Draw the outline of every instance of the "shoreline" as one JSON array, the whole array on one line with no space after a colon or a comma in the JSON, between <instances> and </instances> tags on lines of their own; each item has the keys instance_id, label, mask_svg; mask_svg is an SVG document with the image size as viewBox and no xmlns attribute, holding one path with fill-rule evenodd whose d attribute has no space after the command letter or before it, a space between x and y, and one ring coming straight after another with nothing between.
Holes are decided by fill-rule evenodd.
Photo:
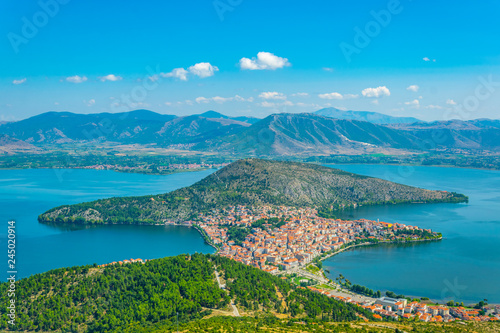
<instances>
[{"instance_id":1,"label":"shoreline","mask_svg":"<svg viewBox=\"0 0 500 333\"><path fill-rule=\"evenodd\" d=\"M448 168L479 170L496 171L500 171L500 168L476 167L449 165L435 164L437 165L424 165L417 163L398 163L400 164L392 163L333 163L311 162L305 162L301 160L300 163L307 163L321 165L363 165L386 166L402 166L425 167ZM82 167L59 166L55 167L45 167L41 166L36 168L26 167L5 167L7 168L0 167L0 170L25 170L29 169L33 170L40 169L52 169L56 170L63 169L76 169L106 171L113 171L127 173L131 173L151 175L168 175L180 172L192 172L208 170L213 168L200 168L191 170L189 169L180 169L167 173L148 173L136 171L123 170L109 169L97 169Z\"/></svg>"}]
</instances>

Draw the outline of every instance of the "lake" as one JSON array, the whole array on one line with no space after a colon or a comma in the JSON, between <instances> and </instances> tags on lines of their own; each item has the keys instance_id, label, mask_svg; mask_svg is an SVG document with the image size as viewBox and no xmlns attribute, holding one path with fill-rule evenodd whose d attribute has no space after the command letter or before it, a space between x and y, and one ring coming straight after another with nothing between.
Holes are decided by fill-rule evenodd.
<instances>
[{"instance_id":1,"label":"lake","mask_svg":"<svg viewBox=\"0 0 500 333\"><path fill-rule=\"evenodd\" d=\"M420 204L362 207L355 210L345 211L337 217L350 219L365 218L389 222L395 222L427 228L442 232L444 239L440 241L405 245L381 245L359 248L342 253L326 260L323 265L330 271L329 277L335 279L341 273L353 283L363 285L375 290L390 290L400 294L415 296L424 296L441 301L451 300L469 302L477 302L485 298L494 303L500 303L500 171L495 171L452 168L426 167L408 167L373 165L336 165L335 167L351 172L385 179L409 185L431 189L453 191L469 196L469 204Z\"/></svg>"},{"instance_id":2,"label":"lake","mask_svg":"<svg viewBox=\"0 0 500 333\"><path fill-rule=\"evenodd\" d=\"M164 193L182 187L190 185L210 174L213 170L180 173L164 176L146 175L109 171L87 170L78 169L72 170L27 169L23 170L0 170L0 199L1 203L0 218L3 227L0 231L0 249L6 252L7 221L12 219L16 221L16 261L19 278L61 267L90 264L102 264L132 258L150 259L195 252L213 253L214 249L205 243L198 231L192 228L177 226L141 226L119 225L84 227L70 226L53 226L38 223L37 216L49 209L59 205L76 203L116 196L133 196ZM7 267L7 258L2 266Z\"/></svg>"},{"instance_id":3,"label":"lake","mask_svg":"<svg viewBox=\"0 0 500 333\"><path fill-rule=\"evenodd\" d=\"M360 248L343 253L326 260L323 265L330 270L330 277L334 279L341 273L354 283L366 286L375 290L388 290L408 295L425 296L442 301L451 300L473 302L486 298L491 302L500 303L500 171L429 167L406 167L375 165L336 165L344 170L426 188L460 192L470 196L469 204L420 204L365 207L343 212L341 218L363 218L414 225L443 232L443 241L403 245L384 245ZM213 253L214 249L206 244L195 229L171 226L135 226L121 225L85 227L44 225L37 222L38 215L55 206L76 203L114 196L126 196L164 193L181 187L188 186L210 174L213 170L181 173L165 176L144 175L109 171L29 169L25 170L0 170L0 198L2 205L0 212L3 227L0 231L0 248L6 249L7 220L16 219L18 278L60 267L97 263L101 264L131 258L149 259L194 252Z\"/></svg>"}]
</instances>

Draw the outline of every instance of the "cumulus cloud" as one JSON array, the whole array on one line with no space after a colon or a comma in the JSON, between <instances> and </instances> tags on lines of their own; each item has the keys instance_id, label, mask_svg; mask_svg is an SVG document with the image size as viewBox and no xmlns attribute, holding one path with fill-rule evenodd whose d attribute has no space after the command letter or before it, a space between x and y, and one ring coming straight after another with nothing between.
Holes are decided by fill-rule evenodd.
<instances>
[{"instance_id":1,"label":"cumulus cloud","mask_svg":"<svg viewBox=\"0 0 500 333\"><path fill-rule=\"evenodd\" d=\"M436 59L431 59L427 57L424 57L423 60L427 62L432 61L432 62L436 62Z\"/></svg>"},{"instance_id":2,"label":"cumulus cloud","mask_svg":"<svg viewBox=\"0 0 500 333\"><path fill-rule=\"evenodd\" d=\"M214 66L207 62L201 62L203 63L198 63L190 67L189 68L189 72L201 78L204 78L213 76L215 72L219 71L218 67Z\"/></svg>"},{"instance_id":3,"label":"cumulus cloud","mask_svg":"<svg viewBox=\"0 0 500 333\"><path fill-rule=\"evenodd\" d=\"M254 56L252 59L246 58L241 58L239 63L242 70L274 70L289 66L291 65L287 58L280 57L268 52L258 52L256 59Z\"/></svg>"},{"instance_id":4,"label":"cumulus cloud","mask_svg":"<svg viewBox=\"0 0 500 333\"><path fill-rule=\"evenodd\" d=\"M298 92L300 93L295 93L290 96L299 97L308 97L309 95L308 93Z\"/></svg>"},{"instance_id":5,"label":"cumulus cloud","mask_svg":"<svg viewBox=\"0 0 500 333\"><path fill-rule=\"evenodd\" d=\"M367 88L362 91L362 95L365 97L372 98L377 98L385 96L390 96L390 90L385 86L380 86L376 88Z\"/></svg>"},{"instance_id":6,"label":"cumulus cloud","mask_svg":"<svg viewBox=\"0 0 500 333\"><path fill-rule=\"evenodd\" d=\"M457 103L452 99L448 99L446 102L446 104L451 105L457 105Z\"/></svg>"},{"instance_id":7,"label":"cumulus cloud","mask_svg":"<svg viewBox=\"0 0 500 333\"><path fill-rule=\"evenodd\" d=\"M347 94L343 95L337 92L334 92L330 93L320 94L317 96L323 99L332 99L341 100L357 98L360 96L356 94Z\"/></svg>"},{"instance_id":8,"label":"cumulus cloud","mask_svg":"<svg viewBox=\"0 0 500 333\"><path fill-rule=\"evenodd\" d=\"M283 106L291 106L295 105L293 103L289 101L278 102L272 102L264 101L259 104L259 105L263 107L270 108L275 108Z\"/></svg>"},{"instance_id":9,"label":"cumulus cloud","mask_svg":"<svg viewBox=\"0 0 500 333\"><path fill-rule=\"evenodd\" d=\"M251 97L247 99L244 98L238 95L236 95L232 97L227 97L215 96L210 98L200 97L196 98L195 101L200 104L202 103L206 103L213 102L220 104L231 101L242 102L253 102L254 99Z\"/></svg>"},{"instance_id":10,"label":"cumulus cloud","mask_svg":"<svg viewBox=\"0 0 500 333\"><path fill-rule=\"evenodd\" d=\"M409 90L407 91L417 92L418 92L418 91L420 87L417 85L411 85L405 89Z\"/></svg>"},{"instance_id":11,"label":"cumulus cloud","mask_svg":"<svg viewBox=\"0 0 500 333\"><path fill-rule=\"evenodd\" d=\"M202 97L197 97L195 100L196 102L200 104L201 103L209 103L210 100L208 98Z\"/></svg>"},{"instance_id":12,"label":"cumulus cloud","mask_svg":"<svg viewBox=\"0 0 500 333\"><path fill-rule=\"evenodd\" d=\"M343 99L343 95L337 92L334 92L330 93L320 94L317 96L323 99L336 99L340 100Z\"/></svg>"},{"instance_id":13,"label":"cumulus cloud","mask_svg":"<svg viewBox=\"0 0 500 333\"><path fill-rule=\"evenodd\" d=\"M81 76L76 75L74 76L68 77L67 76L66 81L74 83L81 83L87 81L87 77L85 76L79 77Z\"/></svg>"},{"instance_id":14,"label":"cumulus cloud","mask_svg":"<svg viewBox=\"0 0 500 333\"><path fill-rule=\"evenodd\" d=\"M404 104L415 108L419 108L420 107L420 103L418 99L416 99L414 100L409 102L405 102Z\"/></svg>"},{"instance_id":15,"label":"cumulus cloud","mask_svg":"<svg viewBox=\"0 0 500 333\"><path fill-rule=\"evenodd\" d=\"M260 98L265 99L286 100L284 99L288 98L282 93L276 92L262 92L259 96Z\"/></svg>"},{"instance_id":16,"label":"cumulus cloud","mask_svg":"<svg viewBox=\"0 0 500 333\"><path fill-rule=\"evenodd\" d=\"M84 101L85 104L90 107L94 105L96 101L94 100L96 99L92 99L88 101Z\"/></svg>"},{"instance_id":17,"label":"cumulus cloud","mask_svg":"<svg viewBox=\"0 0 500 333\"><path fill-rule=\"evenodd\" d=\"M202 62L189 67L187 70L183 68L174 68L171 72L165 73L160 73L160 77L171 78L169 77L176 78L182 81L188 81L188 75L191 74L197 76L201 78L205 78L213 76L215 72L219 71L218 67L214 66L207 62ZM154 75L149 77L152 82L159 80L159 75Z\"/></svg>"},{"instance_id":18,"label":"cumulus cloud","mask_svg":"<svg viewBox=\"0 0 500 333\"><path fill-rule=\"evenodd\" d=\"M166 78L171 77L179 79L182 81L187 81L187 77L188 71L183 68L176 68L171 71L172 72L164 73L160 73L161 76Z\"/></svg>"},{"instance_id":19,"label":"cumulus cloud","mask_svg":"<svg viewBox=\"0 0 500 333\"><path fill-rule=\"evenodd\" d=\"M25 82L26 82L27 79L25 78L21 78L23 79L16 80L16 79L11 82L16 85L23 84Z\"/></svg>"},{"instance_id":20,"label":"cumulus cloud","mask_svg":"<svg viewBox=\"0 0 500 333\"><path fill-rule=\"evenodd\" d=\"M111 74L104 76L98 78L103 82L108 81L117 81L122 80L122 77L114 75L115 74Z\"/></svg>"}]
</instances>

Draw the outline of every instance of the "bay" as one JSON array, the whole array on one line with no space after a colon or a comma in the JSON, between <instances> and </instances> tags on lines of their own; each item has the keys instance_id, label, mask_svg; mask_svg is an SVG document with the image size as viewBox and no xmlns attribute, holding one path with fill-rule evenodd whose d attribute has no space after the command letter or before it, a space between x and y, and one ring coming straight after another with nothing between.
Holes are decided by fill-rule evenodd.
<instances>
[{"instance_id":1,"label":"bay","mask_svg":"<svg viewBox=\"0 0 500 333\"><path fill-rule=\"evenodd\" d=\"M7 253L7 221L16 220L16 261L17 277L21 278L56 268L97 263L102 264L132 258L150 259L195 252L213 253L214 249L205 243L199 232L192 228L177 226L149 226L115 225L86 227L78 226L63 226L40 224L37 220L37 216L49 209L64 204L70 204L117 196L134 196L165 193L194 183L210 174L215 170L179 173L165 176L147 175L98 170L66 169L26 169L22 170L0 170L0 219L1 223L0 236L0 249ZM4 256L3 273L7 272L7 258Z\"/></svg>"},{"instance_id":2,"label":"bay","mask_svg":"<svg viewBox=\"0 0 500 333\"><path fill-rule=\"evenodd\" d=\"M342 253L325 260L324 265L330 272L329 277L335 279L341 273L353 283L363 285L375 290L390 290L400 294L429 297L442 302L452 300L470 303L485 299L494 303L500 303L500 172L496 171L454 168L393 166L379 165L330 165L330 166L354 173L386 179L400 183L429 189L455 191L469 196L469 204L421 204L373 206L344 211L337 217L350 219L365 218L389 222L395 222L432 229L443 234L444 240L406 245L381 245L359 248Z\"/></svg>"}]
</instances>

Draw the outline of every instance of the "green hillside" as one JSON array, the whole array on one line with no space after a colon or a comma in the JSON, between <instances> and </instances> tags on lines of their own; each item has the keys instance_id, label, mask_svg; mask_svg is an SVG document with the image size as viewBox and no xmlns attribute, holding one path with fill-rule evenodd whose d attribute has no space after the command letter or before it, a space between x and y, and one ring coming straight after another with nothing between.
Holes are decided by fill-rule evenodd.
<instances>
[{"instance_id":1,"label":"green hillside","mask_svg":"<svg viewBox=\"0 0 500 333\"><path fill-rule=\"evenodd\" d=\"M228 305L232 300L240 312L251 313L255 316L267 316L280 313L293 318L310 318L315 320L340 321L353 321L360 314L367 318L372 318L369 312L350 304L345 304L319 294L296 287L278 277L228 259L210 255L196 254L191 256L183 255L139 263L109 265L105 267L85 266L57 269L17 281L17 330L73 332L121 332L130 327L140 327L160 324L165 329L172 330L177 319L182 326L216 312L230 312ZM0 329L8 328L7 305L9 298L7 294L8 284L3 282L0 286ZM215 268L226 283L226 289L220 289L215 277Z\"/></svg>"},{"instance_id":2,"label":"green hillside","mask_svg":"<svg viewBox=\"0 0 500 333\"><path fill-rule=\"evenodd\" d=\"M340 208L361 205L434 202L463 202L467 200L466 196L460 194L422 189L395 183L375 178L363 176L313 164L251 159L234 162L191 186L165 194L148 196L104 199L86 203L56 207L39 216L39 222L72 223L90 223L94 224L119 223L133 224L138 223L162 223L168 220L186 220L196 217L198 213L233 205L259 206L264 205L281 205L299 207L315 207L324 212L330 212Z\"/></svg>"}]
</instances>

